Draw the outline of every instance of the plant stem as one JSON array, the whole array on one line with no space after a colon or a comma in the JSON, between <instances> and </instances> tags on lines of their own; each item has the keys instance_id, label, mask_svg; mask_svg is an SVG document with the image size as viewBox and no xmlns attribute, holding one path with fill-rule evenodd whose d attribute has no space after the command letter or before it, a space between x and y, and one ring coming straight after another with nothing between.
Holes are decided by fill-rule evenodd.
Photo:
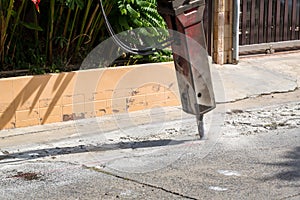
<instances>
[{"instance_id":1,"label":"plant stem","mask_svg":"<svg viewBox=\"0 0 300 200\"><path fill-rule=\"evenodd\" d=\"M59 25L61 21L62 15L63 17L64 5L62 4L61 3L59 13L55 28L54 33L53 35L56 36Z\"/></svg>"},{"instance_id":2,"label":"plant stem","mask_svg":"<svg viewBox=\"0 0 300 200\"><path fill-rule=\"evenodd\" d=\"M54 19L55 15L54 17L55 4L55 0L50 0L50 27L48 40L49 46L49 61L52 65L53 57L53 31Z\"/></svg>"},{"instance_id":3,"label":"plant stem","mask_svg":"<svg viewBox=\"0 0 300 200\"><path fill-rule=\"evenodd\" d=\"M19 25L20 20L20 16L22 11L24 7L24 5L26 1L24 0L23 0L19 8L18 9L16 19L14 23L13 29L12 30L10 34L10 37L7 47L7 49L6 53L7 55L10 48L12 40L14 36L17 25Z\"/></svg>"},{"instance_id":4,"label":"plant stem","mask_svg":"<svg viewBox=\"0 0 300 200\"><path fill-rule=\"evenodd\" d=\"M10 20L10 19L12 15L14 0L10 0L10 3L7 10L7 14L5 18L2 8L3 9L2 5L2 1L0 1L1 3L0 7L1 11L1 22L0 43L0 53L1 63L2 63L4 59L5 45L7 37L7 30Z\"/></svg>"},{"instance_id":5,"label":"plant stem","mask_svg":"<svg viewBox=\"0 0 300 200\"><path fill-rule=\"evenodd\" d=\"M85 28L88 15L90 11L91 6L93 1L91 0L90 1L89 0L85 9L85 13L82 21L81 28L79 35L79 37L75 51L76 55L77 54L81 46L83 39L83 37L81 37L87 33L85 31L84 33L84 28Z\"/></svg>"},{"instance_id":6,"label":"plant stem","mask_svg":"<svg viewBox=\"0 0 300 200\"><path fill-rule=\"evenodd\" d=\"M77 20L76 19L78 15L79 8L80 7L76 6L75 14L74 15L75 17L71 26L71 27L70 31L67 45L66 50L66 58L68 55L68 53L72 39L72 37L74 30L75 24Z\"/></svg>"}]
</instances>

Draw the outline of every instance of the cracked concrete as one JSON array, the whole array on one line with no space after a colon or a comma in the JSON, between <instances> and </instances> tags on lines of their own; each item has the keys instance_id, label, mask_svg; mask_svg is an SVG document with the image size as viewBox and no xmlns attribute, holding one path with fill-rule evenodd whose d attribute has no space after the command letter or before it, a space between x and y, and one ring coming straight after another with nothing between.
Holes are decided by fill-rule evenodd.
<instances>
[{"instance_id":1,"label":"cracked concrete","mask_svg":"<svg viewBox=\"0 0 300 200\"><path fill-rule=\"evenodd\" d=\"M289 53L263 56L249 57L241 58L239 65L214 65L215 69L212 71L214 82L216 98L217 102L230 102L264 94L269 94L279 92L288 92L293 91L299 87L298 83L300 83L300 64L299 60L300 56L300 51Z\"/></svg>"},{"instance_id":2,"label":"cracked concrete","mask_svg":"<svg viewBox=\"0 0 300 200\"><path fill-rule=\"evenodd\" d=\"M228 111L225 119L225 123L230 127L228 130L231 134L235 133L242 134L258 134L262 132L266 132L270 130L275 130L299 128L300 126L300 105L299 101L294 103L286 104L265 107L263 110L259 109L251 109L243 111L241 109L240 112L235 111Z\"/></svg>"}]
</instances>

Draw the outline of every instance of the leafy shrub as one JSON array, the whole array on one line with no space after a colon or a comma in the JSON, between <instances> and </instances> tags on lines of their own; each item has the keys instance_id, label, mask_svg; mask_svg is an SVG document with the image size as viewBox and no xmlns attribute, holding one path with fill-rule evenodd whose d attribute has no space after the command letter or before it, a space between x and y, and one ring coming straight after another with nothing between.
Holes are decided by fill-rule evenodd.
<instances>
[{"instance_id":1,"label":"leafy shrub","mask_svg":"<svg viewBox=\"0 0 300 200\"><path fill-rule=\"evenodd\" d=\"M40 73L73 70L74 64L78 64L93 47L101 41L105 34L105 28L99 5L97 0L42 0L36 4L29 0L0 0L0 64L1 62L0 71L27 69L34 73ZM110 12L112 5L106 1L104 5L106 12ZM33 0L35 3L40 1Z\"/></svg>"},{"instance_id":2,"label":"leafy shrub","mask_svg":"<svg viewBox=\"0 0 300 200\"><path fill-rule=\"evenodd\" d=\"M21 70L25 73L38 74L52 72L67 71L77 69L81 62L92 49L108 36L100 8L98 0L0 0L0 71L16 71ZM103 2L106 14L108 14L110 21L117 32L140 27L157 27L161 28L166 26L164 21L156 11L156 0L104 0ZM149 62L160 61L154 55L140 58L128 55L127 59L131 62L131 60L139 60L143 62ZM170 54L161 52L156 54L165 56ZM156 35L161 33L156 33L150 32L146 34Z\"/></svg>"},{"instance_id":3,"label":"leafy shrub","mask_svg":"<svg viewBox=\"0 0 300 200\"><path fill-rule=\"evenodd\" d=\"M140 29L141 32L139 36L131 38L134 39L138 40L132 43L139 43L138 41L141 40L147 39L146 43L150 45L155 44L162 42L167 39L168 33L166 24L164 20L157 11L157 4L156 0L116 0L117 8L116 7L112 10L111 21L116 23L113 24L115 29L118 32L144 27L148 27L150 28ZM168 61L172 60L171 50L166 49L148 56L132 55L127 55L126 59L128 64L151 62L161 62Z\"/></svg>"}]
</instances>

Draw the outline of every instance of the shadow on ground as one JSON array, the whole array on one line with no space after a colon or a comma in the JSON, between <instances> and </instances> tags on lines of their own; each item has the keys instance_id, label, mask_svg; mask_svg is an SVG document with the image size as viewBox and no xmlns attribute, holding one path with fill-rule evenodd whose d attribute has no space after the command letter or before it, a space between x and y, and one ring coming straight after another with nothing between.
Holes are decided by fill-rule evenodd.
<instances>
[{"instance_id":1,"label":"shadow on ground","mask_svg":"<svg viewBox=\"0 0 300 200\"><path fill-rule=\"evenodd\" d=\"M9 163L18 162L21 160L28 160L45 157L49 156L54 157L58 155L72 154L88 152L93 152L108 151L122 149L130 149L149 148L169 146L178 145L183 144L188 142L192 142L192 140L177 140L166 139L162 140L150 140L134 142L121 142L108 144L90 145L79 145L71 147L59 147L43 149L34 150L15 153L11 153L7 152L6 155L0 155L0 164L4 164Z\"/></svg>"},{"instance_id":2,"label":"shadow on ground","mask_svg":"<svg viewBox=\"0 0 300 200\"><path fill-rule=\"evenodd\" d=\"M266 165L280 167L281 171L270 177L266 179L278 179L288 181L300 181L300 146L299 146L297 147L296 147L292 150L286 153L285 157L283 158L287 160L286 161L275 163L263 163L266 164Z\"/></svg>"}]
</instances>

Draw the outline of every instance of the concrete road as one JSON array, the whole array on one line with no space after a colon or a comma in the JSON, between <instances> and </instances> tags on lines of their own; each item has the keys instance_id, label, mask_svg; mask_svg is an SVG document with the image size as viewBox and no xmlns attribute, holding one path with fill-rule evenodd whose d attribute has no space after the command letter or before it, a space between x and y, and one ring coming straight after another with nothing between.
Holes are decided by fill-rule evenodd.
<instances>
[{"instance_id":1,"label":"concrete road","mask_svg":"<svg viewBox=\"0 0 300 200\"><path fill-rule=\"evenodd\" d=\"M161 110L144 111L130 117L130 122L127 116L115 116L107 121L116 121L111 131L105 131L101 125L103 121L84 120L78 121L74 124L58 124L50 126L45 130L31 129L18 129L19 134L7 135L0 140L0 199L183 199L300 199L300 113L299 90L290 93L266 95L226 104L219 104L217 109L211 114L206 116L205 123L207 135L204 140L199 141L194 116L183 114L179 108L168 108ZM144 124L146 118L150 123Z\"/></svg>"}]
</instances>

